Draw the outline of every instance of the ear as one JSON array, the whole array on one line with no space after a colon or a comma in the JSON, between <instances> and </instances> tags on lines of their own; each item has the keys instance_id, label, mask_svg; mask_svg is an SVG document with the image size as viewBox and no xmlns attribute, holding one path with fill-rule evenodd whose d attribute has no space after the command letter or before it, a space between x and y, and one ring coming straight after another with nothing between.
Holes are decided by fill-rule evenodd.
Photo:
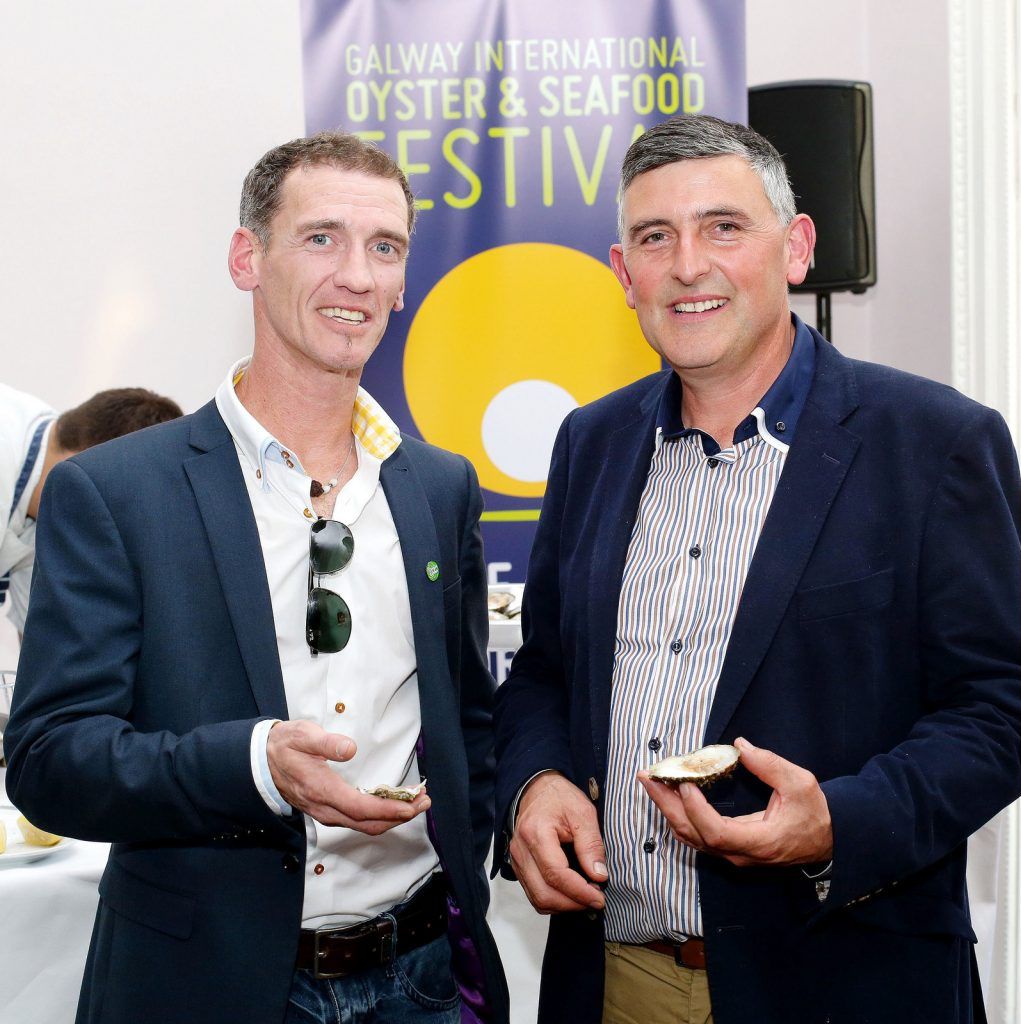
<instances>
[{"instance_id":1,"label":"ear","mask_svg":"<svg viewBox=\"0 0 1021 1024\"><path fill-rule=\"evenodd\" d=\"M627 305L634 310L635 306L631 277L626 267L623 249L619 242L610 246L609 255L610 262L614 273L625 292Z\"/></svg>"},{"instance_id":2,"label":"ear","mask_svg":"<svg viewBox=\"0 0 1021 1024\"><path fill-rule=\"evenodd\" d=\"M787 282L792 285L798 285L803 282L810 268L816 240L815 224L807 214L798 214L792 221L787 230L788 265L787 270Z\"/></svg>"},{"instance_id":3,"label":"ear","mask_svg":"<svg viewBox=\"0 0 1021 1024\"><path fill-rule=\"evenodd\" d=\"M402 280L402 285L392 308L394 312L400 312L404 307L404 299L405 285Z\"/></svg>"},{"instance_id":4,"label":"ear","mask_svg":"<svg viewBox=\"0 0 1021 1024\"><path fill-rule=\"evenodd\" d=\"M228 257L228 266L230 274L237 288L244 291L252 291L258 286L259 280L258 265L263 249L257 237L250 229L238 227L231 239Z\"/></svg>"}]
</instances>

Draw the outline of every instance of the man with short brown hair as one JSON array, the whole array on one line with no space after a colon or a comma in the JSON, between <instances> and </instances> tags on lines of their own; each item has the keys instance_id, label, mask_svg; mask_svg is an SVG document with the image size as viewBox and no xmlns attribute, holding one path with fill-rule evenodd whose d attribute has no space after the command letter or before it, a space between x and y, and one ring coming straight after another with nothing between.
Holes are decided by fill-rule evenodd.
<instances>
[{"instance_id":1,"label":"man with short brown hair","mask_svg":"<svg viewBox=\"0 0 1021 1024\"><path fill-rule=\"evenodd\" d=\"M228 268L236 287L252 294L254 352L228 369L212 403L176 424L71 460L54 473L41 509L38 572L7 740L9 793L31 820L52 831L113 842L79 1009L78 1022L241 1021L260 1024L394 1021L403 1024L505 1024L508 999L496 949L485 922L488 891L484 869L492 828L491 677L486 656L485 574L479 527L482 499L474 470L465 459L403 435L359 380L393 313L402 309L413 208L406 181L391 157L351 135L324 133L271 149L245 179L240 224L229 243Z\"/></svg>"}]
</instances>

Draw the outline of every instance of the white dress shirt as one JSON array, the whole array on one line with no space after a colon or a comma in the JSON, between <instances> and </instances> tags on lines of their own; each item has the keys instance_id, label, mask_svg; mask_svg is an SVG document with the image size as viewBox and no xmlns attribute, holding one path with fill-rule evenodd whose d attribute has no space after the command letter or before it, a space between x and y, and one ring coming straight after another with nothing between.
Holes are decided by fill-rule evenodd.
<instances>
[{"instance_id":1,"label":"white dress shirt","mask_svg":"<svg viewBox=\"0 0 1021 1024\"><path fill-rule=\"evenodd\" d=\"M310 501L310 480L297 457L268 433L240 403L234 388L248 364L247 358L234 366L216 393L216 404L233 438L255 516L267 574L289 718L312 720L327 730L353 738L358 751L349 762L331 765L353 787L412 785L420 781L415 749L421 728L416 661L408 591L399 539L379 478L382 452L399 444L399 430L364 390L359 389L354 422L357 469L353 478L339 490L332 517L348 525L355 539L350 564L337 574L317 578L317 584L340 594L351 609L351 639L342 652L312 656L305 639L310 525L316 518ZM439 866L423 814L376 837L345 828L324 826L305 816L308 849L302 927L354 924L373 917L407 898ZM265 740L270 724L263 722L253 735L253 774L264 799L278 813L289 812L265 768Z\"/></svg>"},{"instance_id":2,"label":"white dress shirt","mask_svg":"<svg viewBox=\"0 0 1021 1024\"><path fill-rule=\"evenodd\" d=\"M9 617L19 631L24 629L34 556L35 520L27 515L28 506L41 474L54 413L44 402L30 395L0 384L0 604L9 607Z\"/></svg>"}]
</instances>

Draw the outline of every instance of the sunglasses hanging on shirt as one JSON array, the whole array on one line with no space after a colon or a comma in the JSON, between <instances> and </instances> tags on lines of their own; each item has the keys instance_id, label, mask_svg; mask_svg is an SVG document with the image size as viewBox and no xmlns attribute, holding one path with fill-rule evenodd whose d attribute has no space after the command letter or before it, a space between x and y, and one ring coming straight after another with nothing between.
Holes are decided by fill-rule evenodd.
<instances>
[{"instance_id":1,"label":"sunglasses hanging on shirt","mask_svg":"<svg viewBox=\"0 0 1021 1024\"><path fill-rule=\"evenodd\" d=\"M338 521L320 518L311 525L309 553L308 593L306 623L306 640L313 657L321 653L336 653L344 649L350 638L352 627L350 609L342 597L333 591L313 584L316 577L327 576L340 572L350 563L354 549L354 537L348 526Z\"/></svg>"}]
</instances>

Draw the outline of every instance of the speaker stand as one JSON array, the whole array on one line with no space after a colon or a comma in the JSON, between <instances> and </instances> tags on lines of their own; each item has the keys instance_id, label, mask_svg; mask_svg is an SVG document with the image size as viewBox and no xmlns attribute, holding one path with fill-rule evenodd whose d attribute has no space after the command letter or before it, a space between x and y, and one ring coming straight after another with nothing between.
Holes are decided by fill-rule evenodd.
<instances>
[{"instance_id":1,"label":"speaker stand","mask_svg":"<svg viewBox=\"0 0 1021 1024\"><path fill-rule=\"evenodd\" d=\"M817 329L822 336L832 343L831 324L831 292L821 292L816 294L816 311Z\"/></svg>"}]
</instances>

